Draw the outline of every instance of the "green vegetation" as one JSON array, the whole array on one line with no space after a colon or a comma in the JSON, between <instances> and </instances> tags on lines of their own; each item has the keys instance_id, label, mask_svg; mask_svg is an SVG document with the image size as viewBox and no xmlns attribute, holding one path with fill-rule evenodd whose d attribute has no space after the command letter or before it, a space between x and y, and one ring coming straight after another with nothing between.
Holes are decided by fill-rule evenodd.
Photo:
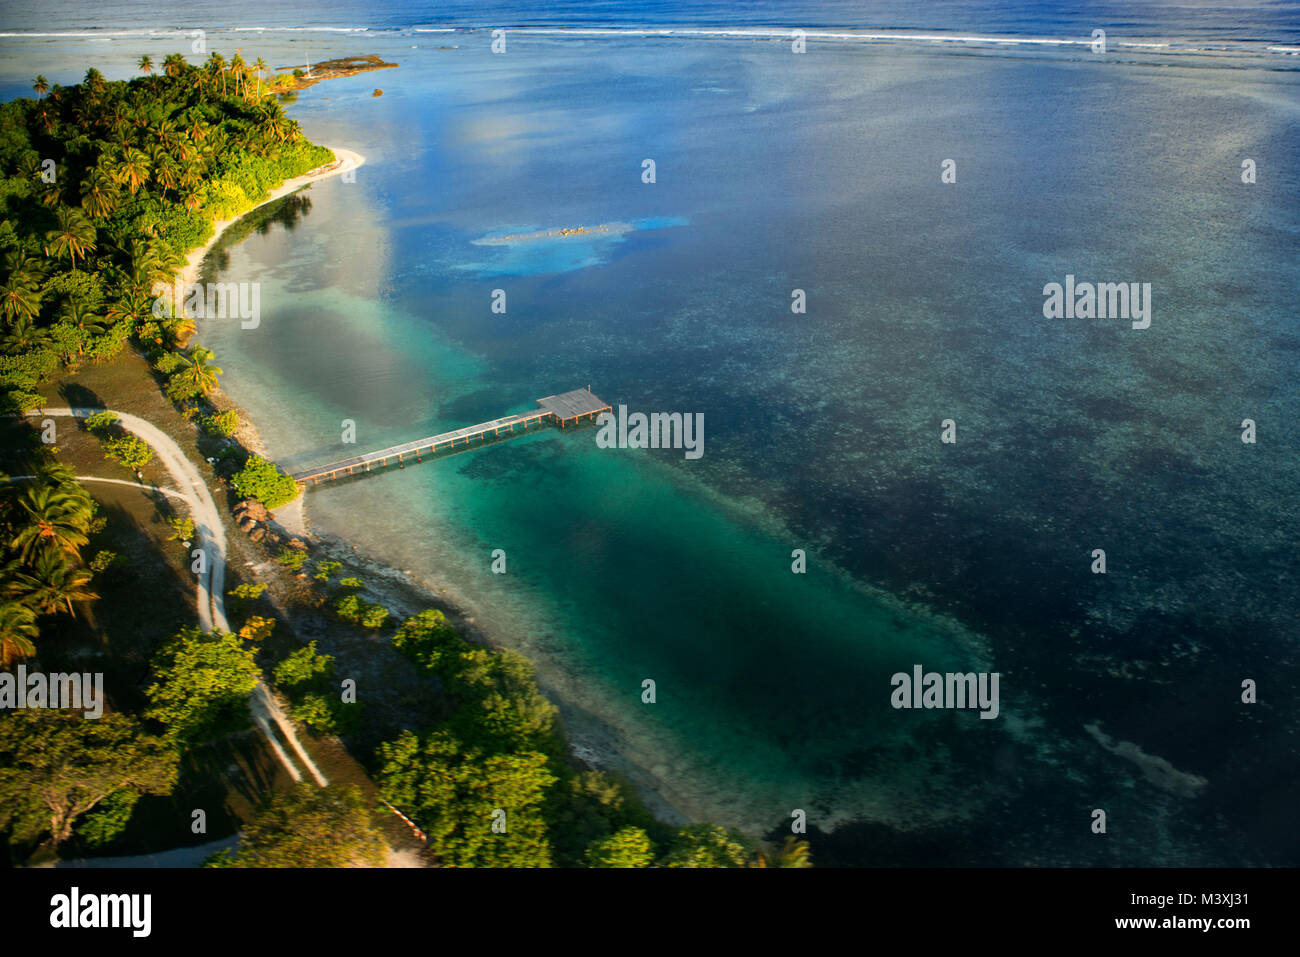
<instances>
[{"instance_id":1,"label":"green vegetation","mask_svg":"<svg viewBox=\"0 0 1300 957\"><path fill-rule=\"evenodd\" d=\"M315 566L316 572L314 579L321 582L328 582L333 574L338 571L343 567L341 562L335 561L328 560L324 561L318 561Z\"/></svg>"},{"instance_id":2,"label":"green vegetation","mask_svg":"<svg viewBox=\"0 0 1300 957\"><path fill-rule=\"evenodd\" d=\"M232 599L231 606L232 613L238 614L250 603L263 595L266 591L268 586L260 583L242 583L227 594Z\"/></svg>"},{"instance_id":3,"label":"green vegetation","mask_svg":"<svg viewBox=\"0 0 1300 957\"><path fill-rule=\"evenodd\" d=\"M193 519L187 516L174 516L167 519L167 523L171 529L171 533L168 537L168 541L193 541L195 530Z\"/></svg>"},{"instance_id":4,"label":"green vegetation","mask_svg":"<svg viewBox=\"0 0 1300 957\"><path fill-rule=\"evenodd\" d=\"M470 747L443 730L419 735L406 731L395 741L380 746L379 757L382 763L378 778L386 798L412 816L428 836L429 843L446 867L548 867L552 861L544 812L545 793L558 780L548 768L548 756L532 751L509 754L489 754Z\"/></svg>"},{"instance_id":5,"label":"green vegetation","mask_svg":"<svg viewBox=\"0 0 1300 957\"><path fill-rule=\"evenodd\" d=\"M248 696L261 676L252 651L245 648L238 636L219 632L207 633L196 627L187 627L159 651L153 662L155 681L146 691L151 704L145 716L163 723L168 738L182 745L191 745L245 729L250 725Z\"/></svg>"},{"instance_id":6,"label":"green vegetation","mask_svg":"<svg viewBox=\"0 0 1300 957\"><path fill-rule=\"evenodd\" d=\"M87 417L84 421L86 428L93 433L110 432L119 422L121 417L116 413L108 410Z\"/></svg>"},{"instance_id":7,"label":"green vegetation","mask_svg":"<svg viewBox=\"0 0 1300 957\"><path fill-rule=\"evenodd\" d=\"M109 549L101 549L93 557L88 566L93 573L102 574L114 568L119 568L126 564L126 560L119 554Z\"/></svg>"},{"instance_id":8,"label":"green vegetation","mask_svg":"<svg viewBox=\"0 0 1300 957\"><path fill-rule=\"evenodd\" d=\"M354 592L340 596L334 603L334 611L343 620L369 629L381 629L386 624L391 612L384 606L368 601Z\"/></svg>"},{"instance_id":9,"label":"green vegetation","mask_svg":"<svg viewBox=\"0 0 1300 957\"><path fill-rule=\"evenodd\" d=\"M116 461L129 469L136 470L141 469L153 459L153 450L146 442L133 435L125 435L118 438L108 440L103 443L106 458Z\"/></svg>"},{"instance_id":10,"label":"green vegetation","mask_svg":"<svg viewBox=\"0 0 1300 957\"><path fill-rule=\"evenodd\" d=\"M214 386L220 372L210 351L199 346L178 354L194 330L193 322L165 307L155 314L155 283L170 284L186 254L212 236L212 222L245 212L282 182L332 160L330 152L307 141L268 91L259 71L255 77L238 54L228 62L219 56L198 68L173 53L162 70L127 81L108 82L93 68L79 85L51 87L39 77L34 86L38 98L0 103L0 411L16 411L40 405L40 388L59 370L116 356L132 337L150 354L176 402L203 398ZM161 365L160 354L173 354L176 361Z\"/></svg>"},{"instance_id":11,"label":"green vegetation","mask_svg":"<svg viewBox=\"0 0 1300 957\"><path fill-rule=\"evenodd\" d=\"M238 416L232 409L224 412L203 416L200 420L200 425L205 431L228 439L234 435L240 424Z\"/></svg>"},{"instance_id":12,"label":"green vegetation","mask_svg":"<svg viewBox=\"0 0 1300 957\"><path fill-rule=\"evenodd\" d=\"M303 781L289 795L278 796L260 809L254 819L244 827L238 849L220 853L205 866L247 868L380 866L384 861L385 845L377 824L375 808L356 787L337 787L317 788Z\"/></svg>"},{"instance_id":13,"label":"green vegetation","mask_svg":"<svg viewBox=\"0 0 1300 957\"><path fill-rule=\"evenodd\" d=\"M246 498L257 498L269 509L274 509L290 502L299 495L300 490L296 482L282 471L273 463L254 454L248 459L243 468L232 478L231 483L240 496Z\"/></svg>"},{"instance_id":14,"label":"green vegetation","mask_svg":"<svg viewBox=\"0 0 1300 957\"><path fill-rule=\"evenodd\" d=\"M65 467L50 460L38 468L34 481L6 482L0 489L0 666L6 667L36 653L40 616L62 613L74 614L73 601L91 601L96 597L88 588L92 573L82 567L80 551L88 542L95 523L95 503Z\"/></svg>"},{"instance_id":15,"label":"green vegetation","mask_svg":"<svg viewBox=\"0 0 1300 957\"><path fill-rule=\"evenodd\" d=\"M307 560L307 556L306 552L293 549L286 546L282 548L275 561L283 567L296 571L300 570Z\"/></svg>"},{"instance_id":16,"label":"green vegetation","mask_svg":"<svg viewBox=\"0 0 1300 957\"><path fill-rule=\"evenodd\" d=\"M124 792L167 794L176 783L177 755L163 740L146 733L133 717L113 712L88 721L79 712L47 709L14 711L0 719L0 826L9 829L11 842L30 845L44 836L56 846L69 838L78 819L117 795L117 804L105 807L111 820L100 819L91 826L98 836L110 835L128 797Z\"/></svg>"},{"instance_id":17,"label":"green vegetation","mask_svg":"<svg viewBox=\"0 0 1300 957\"><path fill-rule=\"evenodd\" d=\"M239 637L247 641L262 642L270 636L274 630L275 619L266 618L261 616L251 616L239 630Z\"/></svg>"},{"instance_id":18,"label":"green vegetation","mask_svg":"<svg viewBox=\"0 0 1300 957\"><path fill-rule=\"evenodd\" d=\"M652 866L654 859L653 844L648 834L643 830L635 827L625 827L607 838L591 842L586 851L586 862L588 867L599 868L639 868Z\"/></svg>"},{"instance_id":19,"label":"green vegetation","mask_svg":"<svg viewBox=\"0 0 1300 957\"><path fill-rule=\"evenodd\" d=\"M335 672L334 656L317 654L316 642L312 641L309 645L292 653L275 668L274 676L277 687L291 699L291 716L320 734L346 733L354 728L359 704L343 702Z\"/></svg>"}]
</instances>

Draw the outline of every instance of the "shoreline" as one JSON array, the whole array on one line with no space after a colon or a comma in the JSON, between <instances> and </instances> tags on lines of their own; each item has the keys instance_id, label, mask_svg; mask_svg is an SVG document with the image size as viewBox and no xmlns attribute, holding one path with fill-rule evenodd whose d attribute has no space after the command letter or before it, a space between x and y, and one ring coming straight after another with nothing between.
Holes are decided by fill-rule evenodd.
<instances>
[{"instance_id":1,"label":"shoreline","mask_svg":"<svg viewBox=\"0 0 1300 957\"><path fill-rule=\"evenodd\" d=\"M467 610L447 598L444 589L358 550L355 545L331 535L314 532L306 510L306 488L294 500L270 512L268 526L288 539L301 539L310 549L366 574L367 592L403 618L429 607L440 608L466 640L492 647L509 647L493 639ZM589 769L613 771L624 775L632 784L646 809L658 820L676 827L692 821L662 790L665 784L647 770L628 762L616 748L610 748L599 719L573 721L585 709L540 681L539 688L561 711L569 759ZM336 176L365 164L365 157L355 151L327 146L335 155L336 163L284 182L259 203L231 219L214 222L214 236L188 254L185 266L175 275L185 285L196 284L203 261L230 227L252 211L313 183ZM246 411L218 385L213 405L236 410L241 420L235 439L250 451L266 458L266 447L258 427Z\"/></svg>"},{"instance_id":2,"label":"shoreline","mask_svg":"<svg viewBox=\"0 0 1300 957\"><path fill-rule=\"evenodd\" d=\"M354 151L339 147L326 146L335 156L335 162L284 182L256 204L233 218L213 222L214 233L205 244L190 251L186 258L186 264L177 272L176 277L185 287L197 282L202 261L217 243L227 229L252 211L311 184L336 176L364 165L365 157Z\"/></svg>"}]
</instances>

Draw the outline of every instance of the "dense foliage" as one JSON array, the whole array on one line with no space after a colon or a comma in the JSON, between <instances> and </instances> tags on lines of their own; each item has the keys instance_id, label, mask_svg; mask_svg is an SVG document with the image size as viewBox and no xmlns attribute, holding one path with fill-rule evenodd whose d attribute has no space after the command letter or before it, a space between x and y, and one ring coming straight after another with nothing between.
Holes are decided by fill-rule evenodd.
<instances>
[{"instance_id":1,"label":"dense foliage","mask_svg":"<svg viewBox=\"0 0 1300 957\"><path fill-rule=\"evenodd\" d=\"M155 679L146 692L151 704L146 715L166 726L168 738L182 745L189 745L248 728L250 722L248 696L260 678L260 671L254 661L254 653L246 648L237 636L219 632L205 632L196 627L186 627L159 651L153 663Z\"/></svg>"},{"instance_id":2,"label":"dense foliage","mask_svg":"<svg viewBox=\"0 0 1300 957\"><path fill-rule=\"evenodd\" d=\"M177 755L164 741L146 733L135 719L117 712L87 721L80 712L48 709L19 710L0 718L0 827L9 829L13 841L30 842L44 835L55 845L69 839L79 818L110 801L133 803L140 793L169 794L176 781ZM110 836L125 823L109 804L111 822L100 817L92 837Z\"/></svg>"},{"instance_id":3,"label":"dense foliage","mask_svg":"<svg viewBox=\"0 0 1300 957\"><path fill-rule=\"evenodd\" d=\"M383 864L386 845L376 824L376 809L356 787L336 787L319 788L301 781L289 795L273 797L243 829L238 849L220 854L207 864L213 867L344 867Z\"/></svg>"},{"instance_id":4,"label":"dense foliage","mask_svg":"<svg viewBox=\"0 0 1300 957\"><path fill-rule=\"evenodd\" d=\"M90 589L92 573L84 568L81 554L98 522L95 503L65 467L51 460L39 466L34 479L0 485L0 666L7 666L35 654L41 616L74 612L73 602L93 600L96 596Z\"/></svg>"},{"instance_id":5,"label":"dense foliage","mask_svg":"<svg viewBox=\"0 0 1300 957\"><path fill-rule=\"evenodd\" d=\"M228 63L216 52L202 68L187 63L178 55L167 56L162 70L128 81L108 81L92 67L79 85L49 87L41 77L33 86L38 98L0 103L0 410L13 411L40 405L40 386L62 369L117 355L133 335L148 352L163 352L182 346L195 329L188 318L155 308L155 283L170 286L187 253L211 237L213 221L237 216L265 198L280 183L332 160L330 152L307 141L254 70L237 55ZM216 380L210 352L196 348L184 356L167 393L179 401L207 394Z\"/></svg>"}]
</instances>

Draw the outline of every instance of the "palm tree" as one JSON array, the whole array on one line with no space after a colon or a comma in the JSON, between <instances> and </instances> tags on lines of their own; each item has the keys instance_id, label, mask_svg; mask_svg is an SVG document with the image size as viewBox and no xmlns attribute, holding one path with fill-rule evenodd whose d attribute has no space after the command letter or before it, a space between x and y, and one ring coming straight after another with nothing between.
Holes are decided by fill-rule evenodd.
<instances>
[{"instance_id":1,"label":"palm tree","mask_svg":"<svg viewBox=\"0 0 1300 957\"><path fill-rule=\"evenodd\" d=\"M164 148L170 151L175 144L176 135L179 127L176 119L166 118L161 121L157 126L155 132L158 142L162 144Z\"/></svg>"},{"instance_id":2,"label":"palm tree","mask_svg":"<svg viewBox=\"0 0 1300 957\"><path fill-rule=\"evenodd\" d=\"M226 87L225 59L219 52L213 51L207 63L207 69L210 75L215 77L219 75L221 79L223 96L225 95Z\"/></svg>"},{"instance_id":3,"label":"palm tree","mask_svg":"<svg viewBox=\"0 0 1300 957\"><path fill-rule=\"evenodd\" d=\"M36 325L32 319L20 316L13 324L10 329L0 341L0 348L10 355L21 355L47 344L50 337L48 331Z\"/></svg>"},{"instance_id":4,"label":"palm tree","mask_svg":"<svg viewBox=\"0 0 1300 957\"><path fill-rule=\"evenodd\" d=\"M0 602L0 665L6 667L19 660L35 654L35 646L33 641L39 634L36 622L36 613L30 608L16 601Z\"/></svg>"},{"instance_id":5,"label":"palm tree","mask_svg":"<svg viewBox=\"0 0 1300 957\"><path fill-rule=\"evenodd\" d=\"M147 74L152 73L154 68L152 58L147 54L140 56L138 63L138 67L143 73Z\"/></svg>"},{"instance_id":6,"label":"palm tree","mask_svg":"<svg viewBox=\"0 0 1300 957\"><path fill-rule=\"evenodd\" d=\"M8 320L33 319L39 311L41 296L34 272L20 260L18 265L11 268L4 283L0 285L0 311Z\"/></svg>"},{"instance_id":7,"label":"palm tree","mask_svg":"<svg viewBox=\"0 0 1300 957\"><path fill-rule=\"evenodd\" d=\"M87 98L92 104L97 103L100 95L103 91L105 86L105 79L100 71L93 67L87 70L83 82L88 94Z\"/></svg>"},{"instance_id":8,"label":"palm tree","mask_svg":"<svg viewBox=\"0 0 1300 957\"><path fill-rule=\"evenodd\" d=\"M230 71L234 76L236 80L237 92L241 97L244 95L244 79L246 68L245 62L241 54L241 50L237 49L235 54L230 61Z\"/></svg>"},{"instance_id":9,"label":"palm tree","mask_svg":"<svg viewBox=\"0 0 1300 957\"><path fill-rule=\"evenodd\" d=\"M178 77L184 71L186 64L182 56L176 52L168 55L164 58L163 65L163 69L166 75L170 78Z\"/></svg>"},{"instance_id":10,"label":"palm tree","mask_svg":"<svg viewBox=\"0 0 1300 957\"><path fill-rule=\"evenodd\" d=\"M56 211L57 228L46 233L46 254L60 258L69 257L75 270L77 256L84 258L95 251L95 228L80 209L64 207Z\"/></svg>"},{"instance_id":11,"label":"palm tree","mask_svg":"<svg viewBox=\"0 0 1300 957\"><path fill-rule=\"evenodd\" d=\"M146 183L150 172L150 165L148 157L144 152L131 146L124 151L115 171L115 178L121 183L128 186L132 195L135 195L139 188Z\"/></svg>"},{"instance_id":12,"label":"palm tree","mask_svg":"<svg viewBox=\"0 0 1300 957\"><path fill-rule=\"evenodd\" d=\"M49 85L47 79L42 75L38 74L33 81L33 89L39 100L49 89Z\"/></svg>"},{"instance_id":13,"label":"palm tree","mask_svg":"<svg viewBox=\"0 0 1300 957\"><path fill-rule=\"evenodd\" d=\"M257 80L257 94L260 99L262 91L262 80L263 74L267 72L269 68L265 60L259 56L254 62L253 66L256 72Z\"/></svg>"},{"instance_id":14,"label":"palm tree","mask_svg":"<svg viewBox=\"0 0 1300 957\"><path fill-rule=\"evenodd\" d=\"M91 601L100 597L87 589L92 577L91 572L74 567L62 552L47 550L38 555L30 566L30 572L21 572L14 576L6 591L43 614L52 614L59 611L66 605L69 614L75 616L72 601Z\"/></svg>"},{"instance_id":15,"label":"palm tree","mask_svg":"<svg viewBox=\"0 0 1300 957\"><path fill-rule=\"evenodd\" d=\"M152 300L145 292L142 286L126 289L122 297L108 308L106 318L111 322L115 324L126 321L131 323L133 329L152 318Z\"/></svg>"},{"instance_id":16,"label":"palm tree","mask_svg":"<svg viewBox=\"0 0 1300 957\"><path fill-rule=\"evenodd\" d=\"M101 219L107 218L117 207L120 201L120 193L113 179L102 168L96 167L89 175L83 187L81 206L89 217Z\"/></svg>"},{"instance_id":17,"label":"palm tree","mask_svg":"<svg viewBox=\"0 0 1300 957\"><path fill-rule=\"evenodd\" d=\"M810 847L807 841L798 839L792 835L787 835L782 848L773 858L763 851L759 852L757 859L752 866L760 868L774 867L789 868L812 868L812 864Z\"/></svg>"},{"instance_id":18,"label":"palm tree","mask_svg":"<svg viewBox=\"0 0 1300 957\"><path fill-rule=\"evenodd\" d=\"M159 325L172 346L183 348L196 330L196 326L192 318L184 312L183 304L177 304L173 309L158 320ZM217 374L222 371L216 367L207 367ZM211 382L215 386L215 375Z\"/></svg>"},{"instance_id":19,"label":"palm tree","mask_svg":"<svg viewBox=\"0 0 1300 957\"><path fill-rule=\"evenodd\" d=\"M101 317L88 308L77 302L70 302L64 309L61 316L62 321L77 331L77 353L80 357L84 351L85 344L96 336L103 333L104 325Z\"/></svg>"},{"instance_id":20,"label":"palm tree","mask_svg":"<svg viewBox=\"0 0 1300 957\"><path fill-rule=\"evenodd\" d=\"M27 486L15 501L22 525L10 543L11 547L18 550L24 561L29 561L41 551L52 548L75 556L88 540L87 532L92 514L89 497L77 486L55 481L42 480ZM60 474L47 469L47 476Z\"/></svg>"},{"instance_id":21,"label":"palm tree","mask_svg":"<svg viewBox=\"0 0 1300 957\"><path fill-rule=\"evenodd\" d=\"M179 382L205 396L217 385L217 377L224 371L219 367L209 364L214 355L212 350L197 345L188 357L181 354L182 367L173 375Z\"/></svg>"}]
</instances>

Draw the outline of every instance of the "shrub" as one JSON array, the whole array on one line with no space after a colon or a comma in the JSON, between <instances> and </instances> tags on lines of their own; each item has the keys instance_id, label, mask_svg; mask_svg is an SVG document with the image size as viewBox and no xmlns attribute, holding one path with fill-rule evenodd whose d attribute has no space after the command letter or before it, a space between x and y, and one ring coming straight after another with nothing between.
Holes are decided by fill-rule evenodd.
<instances>
[{"instance_id":1,"label":"shrub","mask_svg":"<svg viewBox=\"0 0 1300 957\"><path fill-rule=\"evenodd\" d=\"M169 541L175 540L188 541L192 540L194 535L194 524L192 518L188 517L172 517L167 520L168 524L172 530L172 534L168 538Z\"/></svg>"},{"instance_id":2,"label":"shrub","mask_svg":"<svg viewBox=\"0 0 1300 957\"><path fill-rule=\"evenodd\" d=\"M284 547L276 558L277 563L286 568L297 571L301 569L307 558L307 553Z\"/></svg>"},{"instance_id":3,"label":"shrub","mask_svg":"<svg viewBox=\"0 0 1300 957\"><path fill-rule=\"evenodd\" d=\"M382 628L391 614L384 606L370 602L354 593L343 596L336 600L334 607L335 613L343 620L366 628L375 629Z\"/></svg>"},{"instance_id":4,"label":"shrub","mask_svg":"<svg viewBox=\"0 0 1300 957\"><path fill-rule=\"evenodd\" d=\"M360 578L354 577L344 577L337 584L344 589L360 589L364 587L364 583Z\"/></svg>"},{"instance_id":5,"label":"shrub","mask_svg":"<svg viewBox=\"0 0 1300 957\"><path fill-rule=\"evenodd\" d=\"M170 376L180 368L183 363L180 356L174 352L162 352L153 362L153 366L154 370L165 376Z\"/></svg>"},{"instance_id":6,"label":"shrub","mask_svg":"<svg viewBox=\"0 0 1300 957\"><path fill-rule=\"evenodd\" d=\"M106 457L116 461L130 469L141 469L152 460L154 454L152 449L147 443L135 436L129 435L109 440L104 443Z\"/></svg>"},{"instance_id":7,"label":"shrub","mask_svg":"<svg viewBox=\"0 0 1300 957\"><path fill-rule=\"evenodd\" d=\"M107 410L85 418L85 424L86 428L93 433L104 432L110 432L115 425L121 420L117 413Z\"/></svg>"},{"instance_id":8,"label":"shrub","mask_svg":"<svg viewBox=\"0 0 1300 957\"><path fill-rule=\"evenodd\" d=\"M122 566L126 563L124 558L114 551L103 549L96 553L89 563L90 570L97 574L102 574L110 569Z\"/></svg>"},{"instance_id":9,"label":"shrub","mask_svg":"<svg viewBox=\"0 0 1300 957\"><path fill-rule=\"evenodd\" d=\"M227 594L233 599L233 611L237 612L241 610L250 602L260 597L268 589L266 584L245 583L239 585Z\"/></svg>"},{"instance_id":10,"label":"shrub","mask_svg":"<svg viewBox=\"0 0 1300 957\"><path fill-rule=\"evenodd\" d=\"M259 616L251 616L239 631L239 635L242 639L258 642L265 640L272 633L276 620Z\"/></svg>"},{"instance_id":11,"label":"shrub","mask_svg":"<svg viewBox=\"0 0 1300 957\"><path fill-rule=\"evenodd\" d=\"M232 437L239 426L239 420L237 415L232 409L224 412L203 416L200 420L200 424L205 431L227 438Z\"/></svg>"},{"instance_id":12,"label":"shrub","mask_svg":"<svg viewBox=\"0 0 1300 957\"><path fill-rule=\"evenodd\" d=\"M231 478L232 485L242 498L254 497L258 499L269 509L274 509L295 499L300 492L297 483L274 464L254 454L248 460L243 469Z\"/></svg>"},{"instance_id":13,"label":"shrub","mask_svg":"<svg viewBox=\"0 0 1300 957\"><path fill-rule=\"evenodd\" d=\"M368 605L361 618L361 625L366 628L373 629L380 629L385 625L390 615L388 609L376 603Z\"/></svg>"},{"instance_id":14,"label":"shrub","mask_svg":"<svg viewBox=\"0 0 1300 957\"><path fill-rule=\"evenodd\" d=\"M316 563L316 573L314 576L315 580L323 582L328 582L332 574L336 572L342 568L342 563L337 561L321 561Z\"/></svg>"}]
</instances>

